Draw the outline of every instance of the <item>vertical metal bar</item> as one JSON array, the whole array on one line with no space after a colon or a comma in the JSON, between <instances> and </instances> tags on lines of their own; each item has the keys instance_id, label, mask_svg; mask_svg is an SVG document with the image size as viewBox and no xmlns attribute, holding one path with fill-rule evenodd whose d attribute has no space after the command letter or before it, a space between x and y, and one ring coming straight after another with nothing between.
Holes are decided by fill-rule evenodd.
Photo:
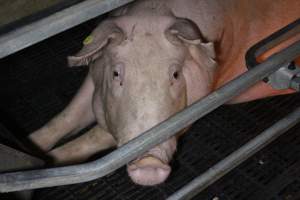
<instances>
[{"instance_id":1,"label":"vertical metal bar","mask_svg":"<svg viewBox=\"0 0 300 200\"><path fill-rule=\"evenodd\" d=\"M275 124L237 150L215 165L207 170L207 171L170 196L167 200L187 200L192 198L205 189L210 185L225 175L233 169L263 148L269 144L292 127L297 124L300 120L300 107L295 110L295 111L279 121Z\"/></svg>"},{"instance_id":2,"label":"vertical metal bar","mask_svg":"<svg viewBox=\"0 0 300 200\"><path fill-rule=\"evenodd\" d=\"M0 37L0 58L2 58L41 41L63 31L80 24L88 20L110 11L116 8L126 4L134 0L87 0L82 2L58 12L52 15L22 27L14 31L12 31Z\"/></svg>"},{"instance_id":3,"label":"vertical metal bar","mask_svg":"<svg viewBox=\"0 0 300 200\"><path fill-rule=\"evenodd\" d=\"M244 91L266 76L272 73L278 69L283 65L295 59L300 53L300 40L275 55L271 56L268 60L251 70L244 73L219 89L173 116L156 126L109 154L100 159L89 163L64 167L60 167L38 170L0 174L0 192L17 191L21 190L55 186L85 182L101 177L117 169L174 135L181 130L228 101L233 97Z\"/></svg>"}]
</instances>

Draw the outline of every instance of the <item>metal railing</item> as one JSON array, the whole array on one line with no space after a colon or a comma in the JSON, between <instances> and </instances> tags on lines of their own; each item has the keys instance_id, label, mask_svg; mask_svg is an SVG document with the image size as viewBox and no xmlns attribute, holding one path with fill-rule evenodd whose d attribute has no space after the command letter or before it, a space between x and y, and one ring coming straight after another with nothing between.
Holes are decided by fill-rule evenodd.
<instances>
[{"instance_id":1,"label":"metal railing","mask_svg":"<svg viewBox=\"0 0 300 200\"><path fill-rule=\"evenodd\" d=\"M225 175L240 164L269 144L295 125L300 121L300 107L295 110L295 111L279 121L259 135L221 161L210 168L204 173L170 196L167 200L189 200L212 184L219 179Z\"/></svg>"},{"instance_id":2,"label":"metal railing","mask_svg":"<svg viewBox=\"0 0 300 200\"><path fill-rule=\"evenodd\" d=\"M272 56L264 62L260 64L255 68L239 76L211 94L195 103L163 122L156 126L109 154L100 159L88 163L70 166L20 172L6 173L0 175L0 192L6 192L40 188L47 187L70 184L85 182L99 178L119 168L155 146L166 140L175 134L180 130L186 127L213 110L230 100L230 99L244 91L265 77L277 70L283 65L295 59L300 53L300 41L298 41L287 48Z\"/></svg>"},{"instance_id":3,"label":"metal railing","mask_svg":"<svg viewBox=\"0 0 300 200\"><path fill-rule=\"evenodd\" d=\"M61 32L80 24L88 20L103 14L135 0L87 0L82 2L49 16L37 21L5 34L0 37L0 59L11 54L30 46L50 37Z\"/></svg>"},{"instance_id":4,"label":"metal railing","mask_svg":"<svg viewBox=\"0 0 300 200\"><path fill-rule=\"evenodd\" d=\"M300 41L297 41L285 49L271 56L265 61L254 68L244 73L212 93L151 129L109 154L100 159L92 162L64 167L58 167L45 169L7 173L0 174L0 192L8 192L63 185L85 182L99 178L121 167L145 152L166 140L181 130L220 106L274 72L284 65L290 62L300 55ZM73 26L81 23L112 8L131 1L99 0L90 0L86 2L87 9L83 3L76 5L54 15L17 30L11 34L0 38L0 58L10 54ZM289 128L296 124L300 119L300 108L296 111L271 127L242 147L211 168L205 173L172 195L167 199L187 199L191 198L206 187L224 175L243 161L272 141ZM29 36L37 37L31 40ZM33 30L36 25L37 31Z\"/></svg>"}]
</instances>

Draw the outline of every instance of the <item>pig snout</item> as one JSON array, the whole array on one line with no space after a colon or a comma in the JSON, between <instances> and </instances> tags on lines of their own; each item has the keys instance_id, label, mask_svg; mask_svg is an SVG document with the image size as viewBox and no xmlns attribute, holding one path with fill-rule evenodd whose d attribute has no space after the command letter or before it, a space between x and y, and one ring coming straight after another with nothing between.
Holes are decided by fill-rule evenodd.
<instances>
[{"instance_id":1,"label":"pig snout","mask_svg":"<svg viewBox=\"0 0 300 200\"><path fill-rule=\"evenodd\" d=\"M151 186L159 184L165 181L171 172L171 168L168 164L172 157L176 149L176 141L174 137L165 142L150 150L140 157L127 165L127 169L129 177L131 178L134 183L145 186Z\"/></svg>"},{"instance_id":2,"label":"pig snout","mask_svg":"<svg viewBox=\"0 0 300 200\"><path fill-rule=\"evenodd\" d=\"M164 182L169 175L171 171L171 169L169 165L164 163L160 160L152 156L147 156L139 160L128 165L127 170L129 175L133 182L140 185L149 186L158 184Z\"/></svg>"}]
</instances>

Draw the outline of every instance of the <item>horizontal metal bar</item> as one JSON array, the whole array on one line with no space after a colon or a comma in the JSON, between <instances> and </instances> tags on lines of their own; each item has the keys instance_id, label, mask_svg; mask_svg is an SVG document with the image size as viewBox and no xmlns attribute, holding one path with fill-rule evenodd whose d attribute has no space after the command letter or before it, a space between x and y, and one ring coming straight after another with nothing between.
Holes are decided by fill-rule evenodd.
<instances>
[{"instance_id":1,"label":"horizontal metal bar","mask_svg":"<svg viewBox=\"0 0 300 200\"><path fill-rule=\"evenodd\" d=\"M284 64L294 60L300 53L300 40L275 55L272 56L257 67L251 70L246 72L204 98L195 103L151 129L109 154L98 160L84 164L75 165L66 167L60 167L38 170L0 174L0 192L5 192L39 188L70 184L89 181L103 176L117 169L174 135L179 131L228 101L232 98L253 85L264 77L272 73L278 69Z\"/></svg>"},{"instance_id":2,"label":"horizontal metal bar","mask_svg":"<svg viewBox=\"0 0 300 200\"><path fill-rule=\"evenodd\" d=\"M63 31L80 24L86 21L133 1L134 0L87 0L82 2L58 12L54 14L40 20L24 26L1 36L0 37L0 58L2 58L41 41Z\"/></svg>"},{"instance_id":3,"label":"horizontal metal bar","mask_svg":"<svg viewBox=\"0 0 300 200\"><path fill-rule=\"evenodd\" d=\"M300 107L295 110L295 111L279 121L275 124L247 143L243 146L209 169L204 173L170 196L167 200L188 200L192 198L229 172L243 162L266 146L276 139L299 122L300 122Z\"/></svg>"}]
</instances>

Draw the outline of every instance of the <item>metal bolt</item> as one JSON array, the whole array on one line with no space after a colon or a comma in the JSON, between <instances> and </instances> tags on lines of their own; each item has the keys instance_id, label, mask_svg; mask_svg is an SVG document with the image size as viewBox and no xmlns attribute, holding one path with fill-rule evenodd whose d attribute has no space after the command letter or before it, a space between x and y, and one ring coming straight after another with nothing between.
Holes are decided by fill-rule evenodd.
<instances>
[{"instance_id":1,"label":"metal bolt","mask_svg":"<svg viewBox=\"0 0 300 200\"><path fill-rule=\"evenodd\" d=\"M295 70L296 68L295 63L293 62L291 62L288 67L289 70Z\"/></svg>"},{"instance_id":2,"label":"metal bolt","mask_svg":"<svg viewBox=\"0 0 300 200\"><path fill-rule=\"evenodd\" d=\"M262 165L264 164L264 161L263 160L259 160L259 164Z\"/></svg>"},{"instance_id":3,"label":"metal bolt","mask_svg":"<svg viewBox=\"0 0 300 200\"><path fill-rule=\"evenodd\" d=\"M300 91L300 77L296 76L291 80L290 88L291 87L293 89L297 90L295 91Z\"/></svg>"},{"instance_id":4,"label":"metal bolt","mask_svg":"<svg viewBox=\"0 0 300 200\"><path fill-rule=\"evenodd\" d=\"M267 83L269 82L269 78L267 77L266 77L262 80Z\"/></svg>"}]
</instances>

